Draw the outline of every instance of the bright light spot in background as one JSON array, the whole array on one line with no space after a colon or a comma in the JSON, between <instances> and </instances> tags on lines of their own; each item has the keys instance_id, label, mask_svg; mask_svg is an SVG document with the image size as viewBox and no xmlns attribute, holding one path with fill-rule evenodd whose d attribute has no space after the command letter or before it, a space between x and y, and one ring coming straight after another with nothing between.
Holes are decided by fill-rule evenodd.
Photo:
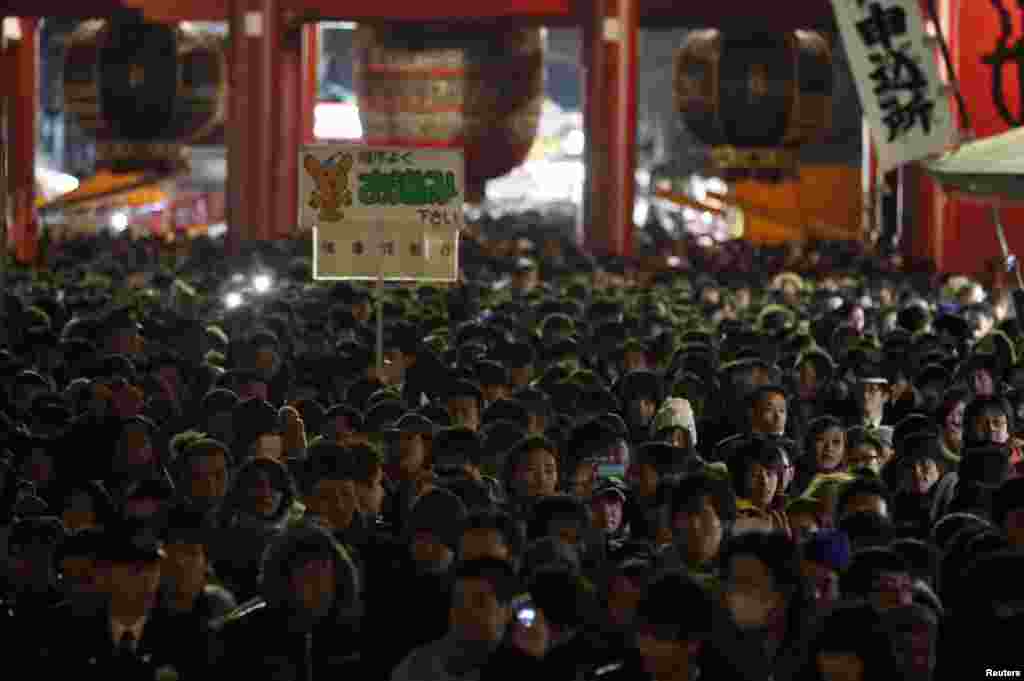
<instances>
[{"instance_id":1,"label":"bright light spot in background","mask_svg":"<svg viewBox=\"0 0 1024 681\"><path fill-rule=\"evenodd\" d=\"M41 186L44 200L52 200L74 191L79 187L80 183L78 179L71 175L55 171L47 168L37 167L35 172L37 183Z\"/></svg>"},{"instance_id":2,"label":"bright light spot in background","mask_svg":"<svg viewBox=\"0 0 1024 681\"><path fill-rule=\"evenodd\" d=\"M562 144L562 149L565 154L572 156L578 156L583 154L585 150L585 145L586 141L585 134L582 130L571 130L565 138Z\"/></svg>"},{"instance_id":3,"label":"bright light spot in background","mask_svg":"<svg viewBox=\"0 0 1024 681\"><path fill-rule=\"evenodd\" d=\"M638 198L635 203L633 217L634 225L642 226L646 224L650 213L650 203L642 198Z\"/></svg>"},{"instance_id":4,"label":"bright light spot in background","mask_svg":"<svg viewBox=\"0 0 1024 681\"><path fill-rule=\"evenodd\" d=\"M231 282L236 283L241 283L245 281L245 274L237 273L232 276Z\"/></svg>"},{"instance_id":5,"label":"bright light spot in background","mask_svg":"<svg viewBox=\"0 0 1024 681\"><path fill-rule=\"evenodd\" d=\"M256 291L260 293L264 293L270 290L272 283L271 276L264 274L253 276L253 286Z\"/></svg>"},{"instance_id":6,"label":"bright light spot in background","mask_svg":"<svg viewBox=\"0 0 1024 681\"><path fill-rule=\"evenodd\" d=\"M112 230L119 233L124 231L128 228L129 220L127 214L121 212L113 214L110 219L110 223Z\"/></svg>"},{"instance_id":7,"label":"bright light spot in background","mask_svg":"<svg viewBox=\"0 0 1024 681\"><path fill-rule=\"evenodd\" d=\"M243 301L243 298L241 294L237 292L232 292L225 295L224 302L225 306L229 309L235 309L242 305Z\"/></svg>"},{"instance_id":8,"label":"bright light spot in background","mask_svg":"<svg viewBox=\"0 0 1024 681\"><path fill-rule=\"evenodd\" d=\"M226 235L228 230L226 223L217 223L210 226L207 231L208 236L213 239L219 238Z\"/></svg>"},{"instance_id":9,"label":"bright light spot in background","mask_svg":"<svg viewBox=\"0 0 1024 681\"><path fill-rule=\"evenodd\" d=\"M314 115L314 135L317 139L332 140L360 139L364 135L358 108L350 104L340 103L320 103L315 106Z\"/></svg>"},{"instance_id":10,"label":"bright light spot in background","mask_svg":"<svg viewBox=\"0 0 1024 681\"><path fill-rule=\"evenodd\" d=\"M675 268L679 267L682 263L681 257L676 256L669 256L667 259L667 265L671 268Z\"/></svg>"},{"instance_id":11,"label":"bright light spot in background","mask_svg":"<svg viewBox=\"0 0 1024 681\"><path fill-rule=\"evenodd\" d=\"M716 177L705 179L705 188L707 192L724 195L728 192L728 186L725 181Z\"/></svg>"}]
</instances>

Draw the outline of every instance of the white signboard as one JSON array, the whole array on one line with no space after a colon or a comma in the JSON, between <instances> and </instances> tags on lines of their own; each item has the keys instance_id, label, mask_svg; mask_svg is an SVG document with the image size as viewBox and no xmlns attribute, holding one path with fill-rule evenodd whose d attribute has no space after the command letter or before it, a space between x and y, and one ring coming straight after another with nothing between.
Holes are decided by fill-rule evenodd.
<instances>
[{"instance_id":1,"label":"white signboard","mask_svg":"<svg viewBox=\"0 0 1024 681\"><path fill-rule=\"evenodd\" d=\"M299 226L313 231L313 277L318 280L373 279L396 281L452 282L458 279L458 235L463 223L464 189L464 158L462 150L383 147L343 143L303 147L300 153Z\"/></svg>"},{"instance_id":2,"label":"white signboard","mask_svg":"<svg viewBox=\"0 0 1024 681\"><path fill-rule=\"evenodd\" d=\"M877 146L882 169L886 170L944 152L955 139L956 127L949 100L937 68L933 41L926 34L919 0L832 0L837 19L865 114Z\"/></svg>"}]
</instances>

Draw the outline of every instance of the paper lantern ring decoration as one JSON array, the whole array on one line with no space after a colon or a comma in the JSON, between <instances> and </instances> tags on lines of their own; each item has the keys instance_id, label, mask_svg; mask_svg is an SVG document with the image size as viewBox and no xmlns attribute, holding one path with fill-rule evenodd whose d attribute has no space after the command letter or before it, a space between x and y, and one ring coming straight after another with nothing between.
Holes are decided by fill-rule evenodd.
<instances>
[{"instance_id":1,"label":"paper lantern ring decoration","mask_svg":"<svg viewBox=\"0 0 1024 681\"><path fill-rule=\"evenodd\" d=\"M796 173L798 147L821 138L831 125L833 78L831 49L826 39L818 33L799 30L786 33L724 33L715 29L692 31L676 56L675 88L676 104L691 132L701 141L711 147L712 172L727 179L781 180Z\"/></svg>"},{"instance_id":2,"label":"paper lantern ring decoration","mask_svg":"<svg viewBox=\"0 0 1024 681\"><path fill-rule=\"evenodd\" d=\"M223 130L227 101L227 68L222 39L182 25L150 23L134 20L116 21L95 20L82 22L68 40L63 78L65 110L75 115L80 125L97 139L97 165L122 170L174 166L181 164L181 144L211 142Z\"/></svg>"},{"instance_id":3,"label":"paper lantern ring decoration","mask_svg":"<svg viewBox=\"0 0 1024 681\"><path fill-rule=\"evenodd\" d=\"M486 181L505 174L526 160L537 133L544 100L543 37L540 29L499 30L438 25L360 25L356 33L354 52L354 77L365 140L370 145L412 147L465 148L467 202L482 200Z\"/></svg>"}]
</instances>

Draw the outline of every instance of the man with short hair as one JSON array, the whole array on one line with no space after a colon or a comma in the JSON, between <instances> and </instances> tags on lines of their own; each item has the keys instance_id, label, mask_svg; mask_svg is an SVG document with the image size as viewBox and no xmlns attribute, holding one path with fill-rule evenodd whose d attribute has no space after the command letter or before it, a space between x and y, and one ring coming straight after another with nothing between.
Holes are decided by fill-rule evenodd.
<instances>
[{"instance_id":1,"label":"man with short hair","mask_svg":"<svg viewBox=\"0 0 1024 681\"><path fill-rule=\"evenodd\" d=\"M203 438L187 446L176 463L179 490L192 508L211 517L216 514L227 493L229 484L231 459L229 450L226 444L211 438Z\"/></svg>"},{"instance_id":2,"label":"man with short hair","mask_svg":"<svg viewBox=\"0 0 1024 681\"><path fill-rule=\"evenodd\" d=\"M497 671L507 678L526 678L521 674L543 670L537 658L543 657L547 647L547 628L543 612L533 606L529 621L519 618L513 601L520 591L512 567L505 561L483 558L461 564L456 571L450 611L448 632L440 639L414 650L396 667L391 676L391 681L469 681L492 678Z\"/></svg>"}]
</instances>

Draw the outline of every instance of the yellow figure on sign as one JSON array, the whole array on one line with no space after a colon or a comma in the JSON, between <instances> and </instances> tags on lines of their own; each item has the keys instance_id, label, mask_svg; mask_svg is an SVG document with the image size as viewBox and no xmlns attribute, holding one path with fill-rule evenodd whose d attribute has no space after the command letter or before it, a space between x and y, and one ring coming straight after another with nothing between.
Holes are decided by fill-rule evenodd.
<instances>
[{"instance_id":1,"label":"yellow figure on sign","mask_svg":"<svg viewBox=\"0 0 1024 681\"><path fill-rule=\"evenodd\" d=\"M304 168L316 184L316 189L310 194L309 207L319 211L319 221L324 222L339 222L345 217L341 206L352 206L352 193L349 187L349 175L354 163L352 154L343 154L334 162L323 163L308 153L304 160Z\"/></svg>"}]
</instances>

